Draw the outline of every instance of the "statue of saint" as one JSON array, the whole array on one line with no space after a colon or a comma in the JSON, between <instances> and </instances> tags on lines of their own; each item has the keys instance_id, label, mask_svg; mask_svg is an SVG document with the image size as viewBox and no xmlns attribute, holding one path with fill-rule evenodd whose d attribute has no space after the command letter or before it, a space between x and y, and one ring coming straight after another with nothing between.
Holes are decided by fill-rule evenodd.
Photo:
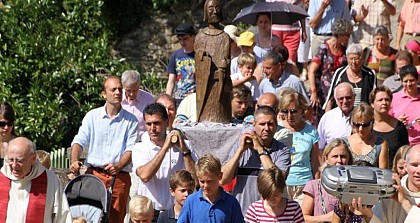
<instances>
[{"instance_id":1,"label":"statue of saint","mask_svg":"<svg viewBox=\"0 0 420 223\"><path fill-rule=\"evenodd\" d=\"M220 0L206 0L204 7L204 21L208 22L208 27L201 30L196 36L194 45L195 55L195 68L196 86L197 108L197 118L198 122L207 122L230 123L232 118L231 109L231 100L232 82L230 76L230 45L229 43L230 39L229 35L224 32L220 24L222 18L222 14Z\"/></svg>"}]
</instances>

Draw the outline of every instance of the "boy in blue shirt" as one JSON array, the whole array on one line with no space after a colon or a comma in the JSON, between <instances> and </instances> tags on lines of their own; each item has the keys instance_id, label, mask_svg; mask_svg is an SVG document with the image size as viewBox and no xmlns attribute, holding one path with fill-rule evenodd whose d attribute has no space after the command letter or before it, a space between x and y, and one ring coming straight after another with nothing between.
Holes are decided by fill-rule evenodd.
<instances>
[{"instance_id":1,"label":"boy in blue shirt","mask_svg":"<svg viewBox=\"0 0 420 223\"><path fill-rule=\"evenodd\" d=\"M180 215L178 219L178 223L233 223L231 222L240 223L244 223L244 218L239 204L235 197L225 192L219 185L219 181L222 177L221 166L220 160L212 155L206 154L197 161L196 168L196 172L200 187L199 191L189 196L185 202Z\"/></svg>"}]
</instances>

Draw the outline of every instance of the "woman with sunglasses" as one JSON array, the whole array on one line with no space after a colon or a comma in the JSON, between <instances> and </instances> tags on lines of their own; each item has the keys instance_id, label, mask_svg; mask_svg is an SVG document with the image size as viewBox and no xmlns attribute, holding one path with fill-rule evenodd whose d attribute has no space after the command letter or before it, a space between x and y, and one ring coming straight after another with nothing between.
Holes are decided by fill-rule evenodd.
<instances>
[{"instance_id":1,"label":"woman with sunglasses","mask_svg":"<svg viewBox=\"0 0 420 223\"><path fill-rule=\"evenodd\" d=\"M303 188L307 182L315 178L315 174L317 173L319 165L318 154L319 150L318 146L319 136L317 130L311 125L305 121L304 116L305 111L309 105L305 97L295 91L290 91L292 92L282 95L280 100L279 107L284 119L279 122L279 126L282 126L290 130L293 134L292 147L290 148L291 160L291 164L287 179L286 180L286 191L289 198L296 201L300 204L302 204L303 198Z\"/></svg>"},{"instance_id":2,"label":"woman with sunglasses","mask_svg":"<svg viewBox=\"0 0 420 223\"><path fill-rule=\"evenodd\" d=\"M348 64L347 66L341 67L336 70L332 79L331 85L328 92L327 99L323 106L325 111L329 111L337 106L333 98L334 90L337 85L342 82L347 82L351 84L354 88L355 96L354 106L358 105L362 102L369 103L369 95L372 90L376 87L376 77L373 70L363 65L363 47L359 44L352 44L347 48L346 52Z\"/></svg>"},{"instance_id":3,"label":"woman with sunglasses","mask_svg":"<svg viewBox=\"0 0 420 223\"><path fill-rule=\"evenodd\" d=\"M401 146L409 144L407 130L404 124L400 121L389 114L390 109L392 100L393 100L392 93L387 87L383 86L379 86L373 90L370 94L369 99L370 104L374 110L374 123L373 130L377 135L383 139L388 141L389 145L389 155L388 159L391 170L393 167L393 160L396 153Z\"/></svg>"},{"instance_id":4,"label":"woman with sunglasses","mask_svg":"<svg viewBox=\"0 0 420 223\"><path fill-rule=\"evenodd\" d=\"M374 117L374 111L372 107L366 103L363 102L353 110L351 119L352 123L353 130L353 134L343 139L348 142L348 144L351 151L354 161L360 160L370 162L374 167L385 168L389 168L388 159L388 142L377 136L373 131L373 127L375 122Z\"/></svg>"},{"instance_id":5,"label":"woman with sunglasses","mask_svg":"<svg viewBox=\"0 0 420 223\"><path fill-rule=\"evenodd\" d=\"M0 148L1 150L1 167L3 164L3 160L6 153L9 141L10 141L16 137L15 128L14 130L15 115L14 111L11 105L7 102L0 102L0 138L1 144Z\"/></svg>"},{"instance_id":6,"label":"woman with sunglasses","mask_svg":"<svg viewBox=\"0 0 420 223\"><path fill-rule=\"evenodd\" d=\"M302 211L304 216L305 222L309 223L316 222L331 222L334 212L334 206L339 200L335 197L327 193L320 183L320 179L316 179L308 182L305 186L303 191L304 195L302 206ZM323 151L322 158L323 164L319 169L321 173L326 166L345 165L353 165L353 158L346 142L342 139L336 138L331 141L325 148Z\"/></svg>"}]
</instances>

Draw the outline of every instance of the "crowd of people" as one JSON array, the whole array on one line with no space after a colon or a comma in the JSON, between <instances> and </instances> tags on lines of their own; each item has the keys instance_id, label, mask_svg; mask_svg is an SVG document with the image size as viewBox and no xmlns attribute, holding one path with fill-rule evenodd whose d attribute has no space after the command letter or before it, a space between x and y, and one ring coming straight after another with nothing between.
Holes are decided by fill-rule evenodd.
<instances>
[{"instance_id":1,"label":"crowd of people","mask_svg":"<svg viewBox=\"0 0 420 223\"><path fill-rule=\"evenodd\" d=\"M225 35L229 36L231 53L230 78L233 87L230 98L232 115L231 126L244 126L238 137L229 139L236 142L228 152L228 160L222 160L210 151L200 156L193 146L193 138L187 139L180 123L197 122L194 43L196 32L194 26L182 23L174 31L182 47L171 55L167 70L169 76L165 94L156 97L140 88L141 84L140 74L133 70L124 71L121 76L105 77L101 94L105 101L105 105L87 112L71 145L70 172L75 175L80 174L82 167L86 167L86 174L92 174L100 179L107 188L112 187L111 207L108 213L110 223L133 222L336 222L415 222L420 213L420 91L419 83L420 61L420 1L406 0L398 18L399 23L395 48L390 46L391 34L390 17L396 15L395 2L390 0L354 0L307 0L289 3L300 5L308 11L309 18L290 25L272 24L269 12L257 15L257 33L247 31L240 33L238 28L232 25L225 26ZM17 135L14 128L16 118L12 106L6 101L0 104L0 130L1 148L0 195L5 201L0 203L0 222L89 222L88 216L73 216L59 180L50 167L48 155L38 151L30 139ZM324 168L335 165L353 165L377 167L394 171L395 195L390 199L381 200L373 206L365 205L362 197L355 197L348 205L331 195L321 186L320 179ZM221 16L219 0L206 0L205 17ZM86 160L80 159L83 150L88 150Z\"/></svg>"}]
</instances>

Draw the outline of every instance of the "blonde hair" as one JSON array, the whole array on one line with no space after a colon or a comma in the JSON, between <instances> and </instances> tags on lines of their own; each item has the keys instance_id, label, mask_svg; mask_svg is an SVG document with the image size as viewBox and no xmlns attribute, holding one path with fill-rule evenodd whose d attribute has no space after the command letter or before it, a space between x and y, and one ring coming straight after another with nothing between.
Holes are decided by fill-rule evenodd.
<instances>
[{"instance_id":1,"label":"blonde hair","mask_svg":"<svg viewBox=\"0 0 420 223\"><path fill-rule=\"evenodd\" d=\"M257 180L257 184L258 190L264 200L265 199L272 197L276 190L279 190L280 193L283 193L285 186L286 186L284 176L283 178L282 172L278 167L274 166L268 169L265 169L259 173Z\"/></svg>"},{"instance_id":2,"label":"blonde hair","mask_svg":"<svg viewBox=\"0 0 420 223\"><path fill-rule=\"evenodd\" d=\"M238 57L237 64L238 62L238 67L242 67L243 65L248 64L252 65L252 66L254 70L257 66L257 62L256 59L254 55L250 53L241 53Z\"/></svg>"},{"instance_id":3,"label":"blonde hair","mask_svg":"<svg viewBox=\"0 0 420 223\"><path fill-rule=\"evenodd\" d=\"M138 195L137 195L132 198L131 199L129 203L129 212L130 216L139 215L145 215L149 214L153 216L154 212L154 209L152 201L147 197L146 196Z\"/></svg>"},{"instance_id":4,"label":"blonde hair","mask_svg":"<svg viewBox=\"0 0 420 223\"><path fill-rule=\"evenodd\" d=\"M76 217L78 218L73 218L72 221L74 223L87 223L87 219L83 217Z\"/></svg>"},{"instance_id":5,"label":"blonde hair","mask_svg":"<svg viewBox=\"0 0 420 223\"><path fill-rule=\"evenodd\" d=\"M363 102L355 108L352 113L352 122L355 122L355 119L358 119L363 117L367 119L369 121L373 121L374 119L374 111L372 107L368 104L364 102Z\"/></svg>"},{"instance_id":6,"label":"blonde hair","mask_svg":"<svg viewBox=\"0 0 420 223\"><path fill-rule=\"evenodd\" d=\"M221 164L220 160L216 157L210 154L206 154L200 158L199 159L197 162L196 167L197 175L208 174L219 175L221 172Z\"/></svg>"},{"instance_id":7,"label":"blonde hair","mask_svg":"<svg viewBox=\"0 0 420 223\"><path fill-rule=\"evenodd\" d=\"M343 139L339 138L336 138L331 141L331 142L327 144L324 150L322 155L323 163L319 168L320 172L322 172L327 165L326 160L330 152L335 148L339 146L343 146L345 147L348 158L348 162L347 165L352 165L353 163L353 157L350 150L348 145Z\"/></svg>"},{"instance_id":8,"label":"blonde hair","mask_svg":"<svg viewBox=\"0 0 420 223\"><path fill-rule=\"evenodd\" d=\"M37 158L45 168L50 169L51 165L51 163L50 154L47 152L43 150L36 150L36 156Z\"/></svg>"},{"instance_id":9,"label":"blonde hair","mask_svg":"<svg viewBox=\"0 0 420 223\"><path fill-rule=\"evenodd\" d=\"M287 108L293 101L295 104L296 108L303 111L307 109L308 105L306 98L301 94L297 92L293 92L289 90L287 92L283 92L283 93L280 99L279 106L280 109L287 109Z\"/></svg>"},{"instance_id":10,"label":"blonde hair","mask_svg":"<svg viewBox=\"0 0 420 223\"><path fill-rule=\"evenodd\" d=\"M405 156L410 147L410 145L404 145L400 147L395 154L393 161L393 172L395 173L399 172L397 170L397 167L398 161L402 159L403 161L405 158Z\"/></svg>"}]
</instances>

